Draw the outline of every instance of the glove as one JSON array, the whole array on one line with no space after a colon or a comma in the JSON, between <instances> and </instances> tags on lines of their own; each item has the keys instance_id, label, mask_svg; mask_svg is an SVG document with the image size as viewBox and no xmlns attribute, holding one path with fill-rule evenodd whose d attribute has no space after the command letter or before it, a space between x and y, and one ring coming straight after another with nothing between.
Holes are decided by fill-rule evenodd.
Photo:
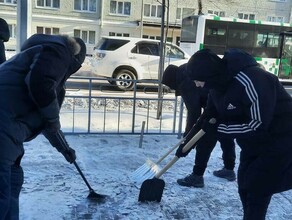
<instances>
[{"instance_id":1,"label":"glove","mask_svg":"<svg viewBox=\"0 0 292 220\"><path fill-rule=\"evenodd\" d=\"M76 157L75 150L70 147L67 147L69 148L64 151L60 151L60 152L65 158L69 163L73 163L76 159Z\"/></svg>"},{"instance_id":2,"label":"glove","mask_svg":"<svg viewBox=\"0 0 292 220\"><path fill-rule=\"evenodd\" d=\"M194 126L193 124L192 130L191 128L189 132L185 132L184 134L184 138L186 139L178 148L175 155L180 158L181 157L186 157L191 150L196 146L196 144L189 149L188 151L183 153L182 150L183 148L192 138L200 129L201 123L198 121Z\"/></svg>"},{"instance_id":3,"label":"glove","mask_svg":"<svg viewBox=\"0 0 292 220\"><path fill-rule=\"evenodd\" d=\"M217 132L218 124L214 118L214 122L213 119L204 119L203 124L202 122L202 127L201 127L203 131L209 134L216 134Z\"/></svg>"},{"instance_id":4,"label":"glove","mask_svg":"<svg viewBox=\"0 0 292 220\"><path fill-rule=\"evenodd\" d=\"M45 129L43 132L44 136L48 139L52 146L56 148L65 158L69 163L73 163L76 159L75 150L70 147L69 146L62 131L60 130L55 133L49 132Z\"/></svg>"},{"instance_id":5,"label":"glove","mask_svg":"<svg viewBox=\"0 0 292 220\"><path fill-rule=\"evenodd\" d=\"M183 142L178 148L175 154L176 156L180 158L181 157L186 157L189 153L195 146L195 145L187 151L186 152L182 152L182 150L186 144L187 142L186 140L184 144Z\"/></svg>"}]
</instances>

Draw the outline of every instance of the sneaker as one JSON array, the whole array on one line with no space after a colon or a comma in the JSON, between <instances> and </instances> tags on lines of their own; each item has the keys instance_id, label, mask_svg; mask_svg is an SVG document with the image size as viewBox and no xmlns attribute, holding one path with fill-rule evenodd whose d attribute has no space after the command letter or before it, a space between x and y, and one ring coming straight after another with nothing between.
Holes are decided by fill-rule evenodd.
<instances>
[{"instance_id":1,"label":"sneaker","mask_svg":"<svg viewBox=\"0 0 292 220\"><path fill-rule=\"evenodd\" d=\"M182 186L193 187L200 188L204 187L204 180L203 176L199 176L195 174L192 173L192 174L187 175L186 177L182 179L178 179L177 182L178 184Z\"/></svg>"},{"instance_id":2,"label":"sneaker","mask_svg":"<svg viewBox=\"0 0 292 220\"><path fill-rule=\"evenodd\" d=\"M228 181L232 181L236 180L236 175L234 171L233 170L229 170L225 168L221 168L223 169L215 171L213 173L214 176L221 178L227 179Z\"/></svg>"}]
</instances>

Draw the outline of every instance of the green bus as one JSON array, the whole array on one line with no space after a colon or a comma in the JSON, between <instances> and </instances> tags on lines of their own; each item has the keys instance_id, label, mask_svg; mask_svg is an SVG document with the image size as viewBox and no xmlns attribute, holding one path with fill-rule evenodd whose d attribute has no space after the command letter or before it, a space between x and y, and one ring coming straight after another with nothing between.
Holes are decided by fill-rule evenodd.
<instances>
[{"instance_id":1,"label":"green bus","mask_svg":"<svg viewBox=\"0 0 292 220\"><path fill-rule=\"evenodd\" d=\"M196 15L183 18L182 23L180 45L181 48L191 55L201 48L208 48L212 50L220 56L223 56L225 50L229 48L239 48L249 53L267 70L281 78L289 79L292 78L291 68L292 48L292 38L291 34L292 28L292 24L286 23L239 19L227 17L220 17L213 15Z\"/></svg>"}]
</instances>

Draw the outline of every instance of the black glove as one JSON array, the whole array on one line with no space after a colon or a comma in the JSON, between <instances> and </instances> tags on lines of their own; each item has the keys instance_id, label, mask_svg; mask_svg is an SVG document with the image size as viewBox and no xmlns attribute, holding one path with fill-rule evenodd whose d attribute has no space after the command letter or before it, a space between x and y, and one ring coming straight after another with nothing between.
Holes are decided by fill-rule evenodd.
<instances>
[{"instance_id":1,"label":"black glove","mask_svg":"<svg viewBox=\"0 0 292 220\"><path fill-rule=\"evenodd\" d=\"M189 153L195 146L195 145L187 151L186 152L182 152L182 150L186 144L187 142L186 140L184 143L179 146L175 154L176 156L180 158L181 157L186 157Z\"/></svg>"},{"instance_id":2,"label":"black glove","mask_svg":"<svg viewBox=\"0 0 292 220\"><path fill-rule=\"evenodd\" d=\"M201 127L203 131L209 134L215 134L217 133L217 129L219 124L217 123L215 119L204 119L203 124L202 122L202 127Z\"/></svg>"},{"instance_id":3,"label":"black glove","mask_svg":"<svg viewBox=\"0 0 292 220\"><path fill-rule=\"evenodd\" d=\"M76 159L76 157L75 150L70 147L67 147L69 148L64 151L60 151L61 154L62 152L62 154L69 163L73 163Z\"/></svg>"},{"instance_id":4,"label":"black glove","mask_svg":"<svg viewBox=\"0 0 292 220\"><path fill-rule=\"evenodd\" d=\"M75 150L70 147L69 146L62 131L60 129L59 131L55 133L49 132L45 129L43 132L44 136L48 139L52 146L56 148L65 158L69 163L73 163L76 159Z\"/></svg>"},{"instance_id":5,"label":"black glove","mask_svg":"<svg viewBox=\"0 0 292 220\"><path fill-rule=\"evenodd\" d=\"M184 143L181 144L178 148L175 155L178 157L186 157L191 150L196 146L196 144L189 149L188 151L183 153L182 150L183 148L192 138L200 129L201 123L198 121L194 126L193 124L192 130L191 128L189 132L185 132L183 136L184 136L185 139Z\"/></svg>"}]
</instances>

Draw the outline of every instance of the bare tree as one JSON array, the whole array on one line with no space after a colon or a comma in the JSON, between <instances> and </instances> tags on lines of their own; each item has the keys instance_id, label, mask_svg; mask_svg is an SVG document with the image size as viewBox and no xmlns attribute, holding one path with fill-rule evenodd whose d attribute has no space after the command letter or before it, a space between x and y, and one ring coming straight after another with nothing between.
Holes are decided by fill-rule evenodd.
<instances>
[{"instance_id":1,"label":"bare tree","mask_svg":"<svg viewBox=\"0 0 292 220\"><path fill-rule=\"evenodd\" d=\"M198 15L202 15L203 14L202 9L203 8L202 4L202 0L198 0Z\"/></svg>"}]
</instances>

